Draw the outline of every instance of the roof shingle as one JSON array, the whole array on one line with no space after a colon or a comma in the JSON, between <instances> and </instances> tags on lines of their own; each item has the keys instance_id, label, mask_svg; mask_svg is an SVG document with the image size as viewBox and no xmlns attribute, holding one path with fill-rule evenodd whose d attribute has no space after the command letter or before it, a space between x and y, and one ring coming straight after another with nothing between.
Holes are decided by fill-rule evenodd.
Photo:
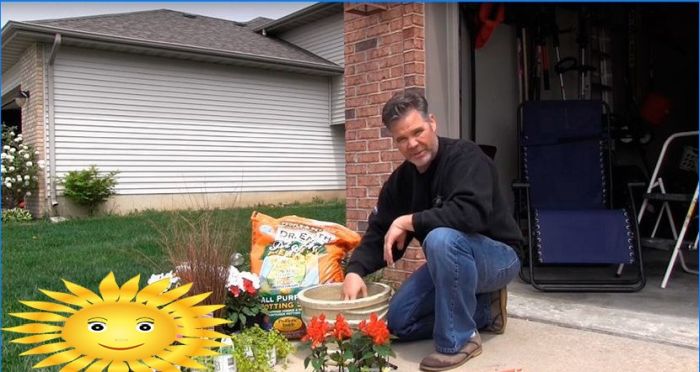
<instances>
[{"instance_id":1,"label":"roof shingle","mask_svg":"<svg viewBox=\"0 0 700 372\"><path fill-rule=\"evenodd\" d=\"M331 66L337 65L301 48L274 37L267 37L252 31L253 26L271 21L267 18L259 17L246 23L237 22L164 9L157 10L60 19L29 21L25 23L98 34L156 42L160 42L232 52L244 53L256 56L271 57Z\"/></svg>"}]
</instances>

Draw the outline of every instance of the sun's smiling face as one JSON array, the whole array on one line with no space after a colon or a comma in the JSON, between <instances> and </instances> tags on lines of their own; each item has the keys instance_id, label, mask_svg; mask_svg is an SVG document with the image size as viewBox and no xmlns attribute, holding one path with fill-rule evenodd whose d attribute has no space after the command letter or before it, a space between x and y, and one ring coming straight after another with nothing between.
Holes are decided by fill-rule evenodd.
<instances>
[{"instance_id":1,"label":"sun's smiling face","mask_svg":"<svg viewBox=\"0 0 700 372\"><path fill-rule=\"evenodd\" d=\"M89 355L99 358L119 359L124 360L145 358L157 354L173 343L177 336L177 328L175 320L159 309L136 303L105 303L82 309L67 319L63 327L62 338L68 343L74 346L77 351L84 355Z\"/></svg>"},{"instance_id":2,"label":"sun's smiling face","mask_svg":"<svg viewBox=\"0 0 700 372\"><path fill-rule=\"evenodd\" d=\"M223 345L215 340L227 336L210 329L218 325L228 323L226 319L214 318L209 315L224 305L196 305L208 297L209 292L182 298L193 285L188 283L168 291L169 279L158 280L139 291L139 275L133 277L119 287L112 272L99 283L99 294L77 284L63 280L69 293L39 290L57 302L35 301L20 301L25 305L39 311L15 313L9 315L34 322L4 329L3 330L31 335L11 340L15 344L41 344L24 352L20 355L51 354L32 367L42 368L65 364L64 370L94 372L106 370L110 372L137 371L178 371L177 366L199 369L205 368L191 358L195 356L217 355L209 348Z\"/></svg>"}]
</instances>

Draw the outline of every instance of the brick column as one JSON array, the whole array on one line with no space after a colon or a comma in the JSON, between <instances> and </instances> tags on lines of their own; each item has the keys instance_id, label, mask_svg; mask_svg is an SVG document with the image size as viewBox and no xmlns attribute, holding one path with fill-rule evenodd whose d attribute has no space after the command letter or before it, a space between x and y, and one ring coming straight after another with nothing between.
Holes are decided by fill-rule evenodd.
<instances>
[{"instance_id":1,"label":"brick column","mask_svg":"<svg viewBox=\"0 0 700 372\"><path fill-rule=\"evenodd\" d=\"M385 102L397 91L411 87L425 88L424 8L424 4L385 4L387 9L371 15L359 15L347 12L353 5L346 2L344 20L346 112L346 170L347 226L363 234L366 229L368 216L374 206L383 183L389 175L404 159L396 149L390 136L381 121L381 110ZM408 250L403 259L396 264L396 268L384 270L383 280L396 286L425 261L419 246L413 244Z\"/></svg>"},{"instance_id":2,"label":"brick column","mask_svg":"<svg viewBox=\"0 0 700 372\"><path fill-rule=\"evenodd\" d=\"M42 161L46 161L44 113L44 75L43 48L41 44L34 44L26 49L18 62L21 66L21 81L20 86L22 90L30 91L30 98L21 110L22 120L22 132L25 144L31 145L38 153L36 159ZM43 217L47 209L46 201L47 193L46 181L48 163L44 169L39 169L38 176L38 188L26 201L28 210L36 217Z\"/></svg>"}]
</instances>

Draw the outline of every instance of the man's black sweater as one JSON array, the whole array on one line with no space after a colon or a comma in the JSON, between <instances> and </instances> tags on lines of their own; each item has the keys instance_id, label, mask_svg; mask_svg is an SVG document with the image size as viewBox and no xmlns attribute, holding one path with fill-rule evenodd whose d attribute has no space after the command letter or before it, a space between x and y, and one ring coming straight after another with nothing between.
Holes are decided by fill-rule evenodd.
<instances>
[{"instance_id":1,"label":"man's black sweater","mask_svg":"<svg viewBox=\"0 0 700 372\"><path fill-rule=\"evenodd\" d=\"M391 174L381 190L376 207L370 216L368 228L358 248L353 252L346 271L365 276L387 265L383 258L384 237L390 225L397 217L407 214L413 214L412 222L415 232L407 237L406 246L414 236L421 243L429 232L438 227L449 227L467 233L478 233L498 241L511 245L522 242L522 235L515 221L508 211L506 203L499 189L498 175L493 161L473 142L440 137L437 154L426 171L421 174L412 163L406 161ZM393 253L394 260L400 259L405 251L405 247L401 250L394 248Z\"/></svg>"}]
</instances>

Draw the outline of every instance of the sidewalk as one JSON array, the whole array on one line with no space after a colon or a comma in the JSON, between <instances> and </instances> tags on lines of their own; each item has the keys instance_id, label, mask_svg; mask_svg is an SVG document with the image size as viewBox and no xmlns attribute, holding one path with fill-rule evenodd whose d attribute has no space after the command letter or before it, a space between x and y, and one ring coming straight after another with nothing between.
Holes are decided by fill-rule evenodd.
<instances>
[{"instance_id":1,"label":"sidewalk","mask_svg":"<svg viewBox=\"0 0 700 372\"><path fill-rule=\"evenodd\" d=\"M631 293L562 293L542 292L516 278L509 286L508 308L509 318L506 333L502 335L482 334L483 353L454 371L495 372L609 372L613 371L656 372L662 371L683 372L698 371L699 362L698 351L698 276L684 273L677 269L671 277L668 288L659 288L666 266L668 253L651 251L645 254L645 268L647 272L647 285L642 291ZM397 355L392 361L400 371L416 372L421 359L433 351L432 340L408 343L396 343L393 348ZM291 359L287 372L303 372L303 360L309 351L301 349ZM687 258L688 262L698 262L697 251Z\"/></svg>"},{"instance_id":2,"label":"sidewalk","mask_svg":"<svg viewBox=\"0 0 700 372\"><path fill-rule=\"evenodd\" d=\"M483 344L483 353L453 371L498 372L514 372L520 370L524 372L568 372L651 371L698 371L698 351L694 349L582 330L537 322L511 318L509 320L506 333L502 335L482 334ZM391 359L398 367L398 371L418 371L419 360L433 350L431 340L407 343L398 343L393 346L398 357ZM303 359L309 350L301 349L292 357L286 370L292 372L303 371Z\"/></svg>"}]
</instances>

